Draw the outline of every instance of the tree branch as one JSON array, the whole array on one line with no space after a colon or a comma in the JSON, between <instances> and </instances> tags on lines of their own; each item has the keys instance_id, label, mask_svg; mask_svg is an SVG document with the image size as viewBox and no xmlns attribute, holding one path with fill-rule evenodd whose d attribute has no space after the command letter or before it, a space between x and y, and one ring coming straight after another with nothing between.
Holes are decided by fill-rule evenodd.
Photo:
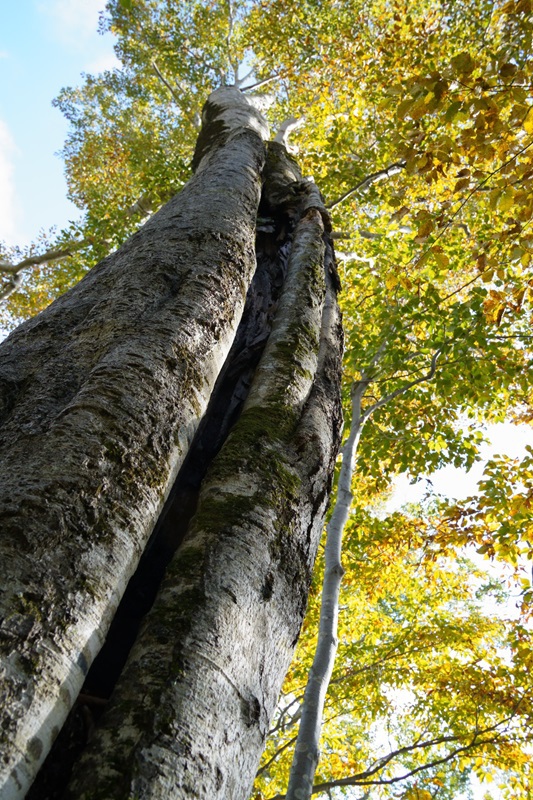
<instances>
[{"instance_id":1,"label":"tree branch","mask_svg":"<svg viewBox=\"0 0 533 800\"><path fill-rule=\"evenodd\" d=\"M351 487L358 444L364 422L361 413L361 402L370 381L364 375L351 389L352 415L349 435L342 449L342 462L339 475L337 494L331 518L328 524L325 549L325 565L321 600L318 638L301 709L302 713L286 796L292 800L306 800L312 795L314 778L319 757L319 744L325 700L336 656L340 587L344 570L341 563L342 539L353 497Z\"/></svg>"},{"instance_id":2,"label":"tree branch","mask_svg":"<svg viewBox=\"0 0 533 800\"><path fill-rule=\"evenodd\" d=\"M90 239L84 238L60 248L54 248L39 255L29 256L16 264L6 261L0 261L0 274L10 275L10 283L0 290L0 301L8 298L14 291L20 287L22 280L21 271L27 268L45 265L72 255L91 243ZM149 193L141 197L123 212L126 217L133 217L140 214L147 217L153 210L153 200Z\"/></svg>"},{"instance_id":3,"label":"tree branch","mask_svg":"<svg viewBox=\"0 0 533 800\"><path fill-rule=\"evenodd\" d=\"M195 129L199 129L201 126L200 115L191 111L186 111L181 104L181 99L172 86L162 73L155 59L152 59L151 65L155 73L159 79L171 94L174 101L178 106L183 114L189 121ZM182 93L186 94L186 87L178 81L178 87Z\"/></svg>"},{"instance_id":4,"label":"tree branch","mask_svg":"<svg viewBox=\"0 0 533 800\"><path fill-rule=\"evenodd\" d=\"M28 267L38 266L62 259L73 254L89 243L86 238L77 242L74 242L66 247L49 250L42 254L37 256L30 256L15 264L4 261L0 261L0 272L16 275L22 270Z\"/></svg>"},{"instance_id":5,"label":"tree branch","mask_svg":"<svg viewBox=\"0 0 533 800\"><path fill-rule=\"evenodd\" d=\"M22 275L19 273L10 276L6 284L0 291L0 301L6 299L14 292L18 289L22 282Z\"/></svg>"},{"instance_id":6,"label":"tree branch","mask_svg":"<svg viewBox=\"0 0 533 800\"><path fill-rule=\"evenodd\" d=\"M441 348L438 348L433 355L430 368L428 372L420 377L409 382L382 398L367 409L363 413L362 417L365 422L374 412L405 392L417 385L433 378L436 371L436 362L441 352Z\"/></svg>"},{"instance_id":7,"label":"tree branch","mask_svg":"<svg viewBox=\"0 0 533 800\"><path fill-rule=\"evenodd\" d=\"M475 744L471 743L457 748L441 758L428 762L413 769L399 776L388 779L366 780L362 779L357 776L353 776L338 780L314 785L312 793L315 794L321 792L326 791L330 788L345 786L361 786L378 785L376 786L390 785L404 781L422 771L436 767L451 761L461 753L472 749L476 749L485 744L493 743L499 737L495 737L491 739L481 741ZM279 800L284 796L279 795ZM277 800L277 798L273 798L270 800Z\"/></svg>"},{"instance_id":8,"label":"tree branch","mask_svg":"<svg viewBox=\"0 0 533 800\"><path fill-rule=\"evenodd\" d=\"M283 73L275 73L275 74L265 79L260 80L255 83L245 87L240 88L241 92L251 91L251 90L259 88L275 80L283 78ZM245 80L246 78L242 79Z\"/></svg>"},{"instance_id":9,"label":"tree branch","mask_svg":"<svg viewBox=\"0 0 533 800\"><path fill-rule=\"evenodd\" d=\"M433 240L431 247L433 247L444 235L450 228L455 220L472 197L486 185L492 177L505 169L505 167L517 159L521 155L533 146L533 139L497 168L490 172L485 178L480 181L467 193L465 198L460 203L458 207ZM429 252L429 248L425 248L420 255L411 259L411 262L417 264L424 255Z\"/></svg>"},{"instance_id":10,"label":"tree branch","mask_svg":"<svg viewBox=\"0 0 533 800\"><path fill-rule=\"evenodd\" d=\"M171 93L172 97L176 103L179 103L179 97L169 82L162 73L155 59L151 60L151 66L159 79L168 90Z\"/></svg>"},{"instance_id":11,"label":"tree branch","mask_svg":"<svg viewBox=\"0 0 533 800\"><path fill-rule=\"evenodd\" d=\"M403 159L402 161L396 162L383 169L369 175L360 181L353 187L326 206L327 210L334 208L353 194L358 191L365 189L377 181L382 180L400 172L405 167L406 163Z\"/></svg>"},{"instance_id":12,"label":"tree branch","mask_svg":"<svg viewBox=\"0 0 533 800\"><path fill-rule=\"evenodd\" d=\"M295 742L297 738L297 734L285 742L282 746L280 746L266 763L259 768L256 774L256 777L266 771L270 766L278 757L281 753Z\"/></svg>"},{"instance_id":13,"label":"tree branch","mask_svg":"<svg viewBox=\"0 0 533 800\"><path fill-rule=\"evenodd\" d=\"M294 714L290 714L290 709L295 705L299 705L303 696L303 690L300 689L296 697L285 706L280 712L278 721L274 727L269 730L268 736L271 736L279 730L287 727L289 723L284 721L288 715L292 725L292 721L296 721L299 717L299 709L297 708Z\"/></svg>"},{"instance_id":14,"label":"tree branch","mask_svg":"<svg viewBox=\"0 0 533 800\"><path fill-rule=\"evenodd\" d=\"M251 68L245 75L240 78L236 78L235 86L240 89L242 84L252 76L254 72L254 68ZM242 88L241 91L243 91Z\"/></svg>"},{"instance_id":15,"label":"tree branch","mask_svg":"<svg viewBox=\"0 0 533 800\"><path fill-rule=\"evenodd\" d=\"M496 731L499 727L509 722L513 718L514 714L481 731L474 730L469 742L458 747L445 755L422 764L403 774L392 778L372 778L392 761L399 756L407 754L416 750L425 749L443 744L450 744L454 742L459 742L465 738L461 736L445 736L417 742L390 752L376 762L367 770L347 777L313 785L312 794L323 792L336 787L354 786L389 785L401 782L418 773L449 762L461 753L477 749L485 745L494 743L501 739L501 733ZM279 793L268 800L283 800L287 796ZM495 731L495 735L489 738L480 738Z\"/></svg>"},{"instance_id":16,"label":"tree branch","mask_svg":"<svg viewBox=\"0 0 533 800\"><path fill-rule=\"evenodd\" d=\"M303 125L305 121L304 117L297 118L293 116L285 120L280 127L274 138L275 142L283 144L288 149L288 137L292 132Z\"/></svg>"}]
</instances>

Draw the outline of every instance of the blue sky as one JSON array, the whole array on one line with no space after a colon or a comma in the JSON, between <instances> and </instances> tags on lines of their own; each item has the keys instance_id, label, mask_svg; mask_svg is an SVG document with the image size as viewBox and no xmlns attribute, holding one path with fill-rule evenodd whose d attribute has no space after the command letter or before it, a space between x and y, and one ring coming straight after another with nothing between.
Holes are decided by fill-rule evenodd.
<instances>
[{"instance_id":1,"label":"blue sky","mask_svg":"<svg viewBox=\"0 0 533 800\"><path fill-rule=\"evenodd\" d=\"M41 228L47 229L54 225L63 226L68 220L77 218L78 210L67 200L62 161L56 154L62 148L68 125L58 110L50 103L64 85L79 85L81 72L97 72L114 65L113 40L109 34L102 36L97 33L98 18L106 0L20 0L5 5L0 14L0 239L10 244L27 244L35 238Z\"/></svg>"}]
</instances>

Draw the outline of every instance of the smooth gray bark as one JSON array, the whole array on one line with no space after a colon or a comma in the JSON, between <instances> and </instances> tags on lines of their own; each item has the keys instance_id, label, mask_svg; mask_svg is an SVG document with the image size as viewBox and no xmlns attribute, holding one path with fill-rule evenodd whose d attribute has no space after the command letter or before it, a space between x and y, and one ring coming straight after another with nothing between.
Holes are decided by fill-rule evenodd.
<instances>
[{"instance_id":1,"label":"smooth gray bark","mask_svg":"<svg viewBox=\"0 0 533 800\"><path fill-rule=\"evenodd\" d=\"M261 257L289 264L274 322L242 413L203 482L197 514L173 560L99 728L74 774L68 793L70 798L247 798L279 690L299 633L340 435L340 363L342 334L332 278L335 269L327 215L315 185L304 181L281 145L271 145L264 169L266 125L236 89L222 89L207 102L194 161L196 177L115 254L100 264L72 291L5 341L0 369L2 484L0 499L2 588L0 632L2 725L2 798L22 797L73 702L100 647L125 586L134 571L201 418L234 336L255 265L256 218L263 180L260 214L266 217L266 249Z\"/></svg>"},{"instance_id":2,"label":"smooth gray bark","mask_svg":"<svg viewBox=\"0 0 533 800\"><path fill-rule=\"evenodd\" d=\"M104 798L204 798L242 800L248 798L279 691L297 640L305 608L312 567L321 531L340 435L340 368L342 336L339 313L327 268L333 254L324 232L323 209L315 187L301 182L283 151L274 149L271 161L279 157L280 169L271 163L264 190L265 203L291 208L296 220L290 247L288 272L270 337L256 371L244 409L202 485L198 511L169 568L161 591L147 618L100 727L75 772L67 796L76 800Z\"/></svg>"},{"instance_id":3,"label":"smooth gray bark","mask_svg":"<svg viewBox=\"0 0 533 800\"><path fill-rule=\"evenodd\" d=\"M36 318L22 325L2 344L0 355L0 729L2 733L0 793L5 800L23 796L79 692L88 668L101 645L118 602L142 552L206 405L235 333L255 266L254 242L267 130L261 118L237 90L225 89L214 94L206 106L202 143L197 152L197 173L187 186L117 252L103 261L73 289Z\"/></svg>"},{"instance_id":4,"label":"smooth gray bark","mask_svg":"<svg viewBox=\"0 0 533 800\"><path fill-rule=\"evenodd\" d=\"M351 419L349 433L342 450L342 462L333 512L327 528L325 555L325 568L322 590L319 629L316 649L303 698L298 733L290 773L287 794L278 796L290 800L309 800L316 789L314 780L320 756L319 746L322 726L324 705L337 653L339 604L341 583L344 572L341 559L343 534L347 523L353 498L352 485L359 442L365 425L374 412L391 402L417 385L433 378L440 349L433 354L428 372L417 378L401 385L394 391L362 409L362 401L368 389L379 373L377 367L387 346L387 338L384 338L368 368L362 371L360 380L353 383L351 390Z\"/></svg>"},{"instance_id":5,"label":"smooth gray bark","mask_svg":"<svg viewBox=\"0 0 533 800\"><path fill-rule=\"evenodd\" d=\"M149 615L113 699L103 725L78 768L68 798L230 798L237 800L248 797L278 694L299 633L317 544L320 536L338 442L340 417L336 387L340 360L338 312L331 294L325 307L323 285L311 291L300 270L288 277L288 292L280 306L273 333L256 374L243 414L210 470L201 491L199 509L184 542L169 569L164 586ZM289 267L309 255L309 242L301 243L305 233L317 242L318 221L306 218L300 225L295 244L303 247ZM293 335L299 343L291 357L283 345L290 344ZM321 333L324 344L320 356L316 345Z\"/></svg>"}]
</instances>

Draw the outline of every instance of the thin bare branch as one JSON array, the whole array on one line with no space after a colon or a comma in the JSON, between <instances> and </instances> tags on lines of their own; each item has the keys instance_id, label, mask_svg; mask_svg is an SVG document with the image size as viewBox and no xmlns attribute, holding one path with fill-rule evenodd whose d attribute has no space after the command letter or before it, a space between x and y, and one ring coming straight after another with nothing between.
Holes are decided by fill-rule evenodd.
<instances>
[{"instance_id":1,"label":"thin bare branch","mask_svg":"<svg viewBox=\"0 0 533 800\"><path fill-rule=\"evenodd\" d=\"M350 786L391 785L405 780L420 772L448 763L462 753L472 751L489 744L493 744L501 740L503 732L497 730L512 720L516 712L516 707L510 716L480 731L476 728L470 736L470 740L444 755L422 764L403 774L390 778L383 778L375 777L380 772L391 762L400 756L405 755L414 751L464 741L466 737L457 735L444 736L426 740L418 739L415 743L392 751L377 761L368 769L350 776L314 785L311 794L327 791L332 788ZM283 794L277 794L268 800L282 800L287 796ZM487 738L488 733L494 735Z\"/></svg>"},{"instance_id":2,"label":"thin bare branch","mask_svg":"<svg viewBox=\"0 0 533 800\"><path fill-rule=\"evenodd\" d=\"M314 794L325 791L336 786L349 786L354 785L363 786L376 785L380 786L387 785L392 785L406 780L423 771L437 767L450 762L462 753L478 749L482 746L496 742L500 737L497 735L491 738L468 743L451 751L446 755L421 765L401 775L388 779L365 780L364 777L352 776L334 781L314 785L312 793ZM279 800L284 796L278 795ZM273 798L270 800L277 800L277 798Z\"/></svg>"},{"instance_id":3,"label":"thin bare branch","mask_svg":"<svg viewBox=\"0 0 533 800\"><path fill-rule=\"evenodd\" d=\"M295 743L297 736L295 735L282 745L272 756L264 765L259 768L256 774L256 777L266 771L270 766L278 757L282 752Z\"/></svg>"},{"instance_id":4,"label":"thin bare branch","mask_svg":"<svg viewBox=\"0 0 533 800\"><path fill-rule=\"evenodd\" d=\"M289 713L291 708L295 705L299 705L303 697L303 693L300 689L300 693L290 702L280 712L277 724L268 731L268 736L271 736L279 730L283 728L284 729L290 724L284 720L288 717L292 725L292 721L296 721L299 717L299 709L297 708L293 715Z\"/></svg>"},{"instance_id":5,"label":"thin bare branch","mask_svg":"<svg viewBox=\"0 0 533 800\"><path fill-rule=\"evenodd\" d=\"M491 172L483 179L476 184L466 195L466 196L460 203L458 207L446 223L440 230L437 236L433 239L431 247L435 245L451 227L456 219L473 196L473 195L482 190L485 185L489 182L492 177L502 171L510 164L526 151L533 146L533 138L528 144L523 147L516 153ZM410 261L417 264L423 256L428 253L430 248L426 248L417 256Z\"/></svg>"},{"instance_id":6,"label":"thin bare branch","mask_svg":"<svg viewBox=\"0 0 533 800\"><path fill-rule=\"evenodd\" d=\"M151 65L155 73L159 79L168 90L172 96L175 102L179 103L179 97L172 86L162 73L155 59L151 60Z\"/></svg>"},{"instance_id":7,"label":"thin bare branch","mask_svg":"<svg viewBox=\"0 0 533 800\"><path fill-rule=\"evenodd\" d=\"M235 71L235 66L231 61L230 55L231 51L231 41L233 33L234 27L234 18L232 0L228 0L228 28L226 38L226 44L228 52L228 58L231 66L234 73L234 77L235 85L237 85L237 81L238 67Z\"/></svg>"},{"instance_id":8,"label":"thin bare branch","mask_svg":"<svg viewBox=\"0 0 533 800\"><path fill-rule=\"evenodd\" d=\"M382 398L364 411L363 415L363 420L366 421L375 411L415 386L424 382L430 380L435 376L437 360L441 352L441 348L438 348L433 355L431 362L430 368L427 373L414 380L408 382L394 391Z\"/></svg>"},{"instance_id":9,"label":"thin bare branch","mask_svg":"<svg viewBox=\"0 0 533 800\"><path fill-rule=\"evenodd\" d=\"M2 274L11 276L10 283L0 290L0 301L7 299L21 285L22 279L21 272L25 269L38 266L42 266L71 256L91 243L90 239L85 238L80 240L72 242L64 247L51 249L39 255L29 256L16 264L6 261L0 261L0 277ZM140 214L146 217L153 211L153 198L148 194L142 196L123 212L126 217L133 217Z\"/></svg>"},{"instance_id":10,"label":"thin bare branch","mask_svg":"<svg viewBox=\"0 0 533 800\"><path fill-rule=\"evenodd\" d=\"M402 160L394 163L383 169L375 172L369 175L360 181L353 187L326 206L327 209L332 209L348 198L353 194L366 188L376 182L387 178L399 172L405 168L406 162Z\"/></svg>"},{"instance_id":11,"label":"thin bare branch","mask_svg":"<svg viewBox=\"0 0 533 800\"><path fill-rule=\"evenodd\" d=\"M258 81L255 83L245 87L242 87L241 90L243 92L250 91L261 87L275 80L281 79L283 77L283 73L275 73L275 74L265 79Z\"/></svg>"},{"instance_id":12,"label":"thin bare branch","mask_svg":"<svg viewBox=\"0 0 533 800\"><path fill-rule=\"evenodd\" d=\"M77 241L72 243L66 247L53 249L46 252L40 255L34 256L30 256L15 264L4 261L0 261L0 272L16 275L25 268L47 264L72 255L79 250L88 244L88 239Z\"/></svg>"}]
</instances>

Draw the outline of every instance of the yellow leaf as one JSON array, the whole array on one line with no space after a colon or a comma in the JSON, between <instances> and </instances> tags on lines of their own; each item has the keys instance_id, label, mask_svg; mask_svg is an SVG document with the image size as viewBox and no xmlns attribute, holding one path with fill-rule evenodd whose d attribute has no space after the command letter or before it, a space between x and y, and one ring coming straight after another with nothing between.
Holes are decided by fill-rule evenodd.
<instances>
[{"instance_id":1,"label":"yellow leaf","mask_svg":"<svg viewBox=\"0 0 533 800\"><path fill-rule=\"evenodd\" d=\"M444 252L440 251L434 251L434 256L437 263L440 268L444 269L449 266L449 258Z\"/></svg>"},{"instance_id":2,"label":"yellow leaf","mask_svg":"<svg viewBox=\"0 0 533 800\"><path fill-rule=\"evenodd\" d=\"M470 183L470 179L468 178L463 178L459 180L458 180L455 185L453 191L456 192L461 190L467 187Z\"/></svg>"},{"instance_id":3,"label":"yellow leaf","mask_svg":"<svg viewBox=\"0 0 533 800\"><path fill-rule=\"evenodd\" d=\"M501 211L509 211L513 207L515 198L513 190L507 187L500 195L498 202L498 206Z\"/></svg>"},{"instance_id":4,"label":"yellow leaf","mask_svg":"<svg viewBox=\"0 0 533 800\"><path fill-rule=\"evenodd\" d=\"M475 67L475 63L469 53L464 52L453 58L452 58L451 62L454 69L461 74L468 74L472 72Z\"/></svg>"},{"instance_id":5,"label":"yellow leaf","mask_svg":"<svg viewBox=\"0 0 533 800\"><path fill-rule=\"evenodd\" d=\"M510 62L506 62L501 66L499 70L499 74L504 78L512 77L516 73L517 69L516 65Z\"/></svg>"},{"instance_id":6,"label":"yellow leaf","mask_svg":"<svg viewBox=\"0 0 533 800\"><path fill-rule=\"evenodd\" d=\"M396 110L396 116L400 119L404 118L404 117L413 103L413 101L410 97L399 104Z\"/></svg>"},{"instance_id":7,"label":"yellow leaf","mask_svg":"<svg viewBox=\"0 0 533 800\"><path fill-rule=\"evenodd\" d=\"M434 225L433 221L429 220L421 225L416 234L415 241L419 242L423 242L427 237L434 229Z\"/></svg>"}]
</instances>

